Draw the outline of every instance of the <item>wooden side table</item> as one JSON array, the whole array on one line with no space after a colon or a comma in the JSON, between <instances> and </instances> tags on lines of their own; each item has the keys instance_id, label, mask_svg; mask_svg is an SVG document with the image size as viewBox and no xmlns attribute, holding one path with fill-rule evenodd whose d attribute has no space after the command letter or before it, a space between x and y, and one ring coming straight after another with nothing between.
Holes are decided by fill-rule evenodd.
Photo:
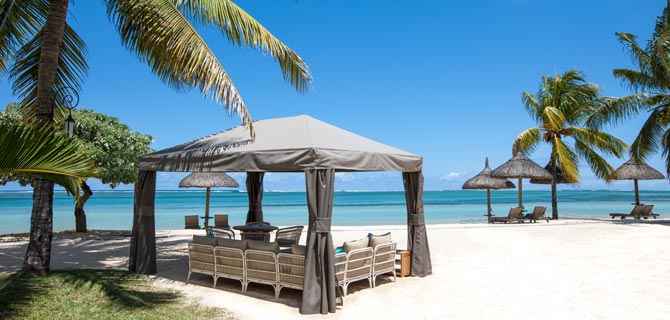
<instances>
[{"instance_id":1,"label":"wooden side table","mask_svg":"<svg viewBox=\"0 0 670 320\"><path fill-rule=\"evenodd\" d=\"M405 250L396 250L396 259L395 261L397 269L396 270L396 275L400 277L411 276L411 251Z\"/></svg>"}]
</instances>

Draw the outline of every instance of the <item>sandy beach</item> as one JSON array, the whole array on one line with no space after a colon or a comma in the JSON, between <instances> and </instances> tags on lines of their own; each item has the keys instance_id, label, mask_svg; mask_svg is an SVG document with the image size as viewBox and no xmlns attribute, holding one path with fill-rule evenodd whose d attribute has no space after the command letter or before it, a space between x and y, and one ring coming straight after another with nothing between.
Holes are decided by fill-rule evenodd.
<instances>
[{"instance_id":1,"label":"sandy beach","mask_svg":"<svg viewBox=\"0 0 670 320\"><path fill-rule=\"evenodd\" d=\"M307 318L352 319L357 318L416 319L666 319L670 310L670 219L653 221L611 220L567 220L509 225L463 224L428 225L428 231L434 274L425 278L412 277L400 278L394 283L391 277L380 277L375 288L369 288L366 281L354 283L336 314L311 316ZM158 255L158 272L154 278L156 284L179 290L203 304L226 308L242 319L293 319L303 317L298 313L301 291L284 289L280 298L275 300L270 286L251 284L246 294L241 293L239 282L221 279L215 288L211 288L211 277L195 274L189 284L185 283L188 267L187 244L193 231L183 230L157 231ZM107 235L83 239L58 239L53 242L51 269L96 268L127 268L129 238ZM379 233L390 231L399 248L406 247L406 226L378 226L374 227L333 227L334 243L365 237L368 232ZM8 241L0 243L0 272L16 272L20 267L26 247L26 241Z\"/></svg>"}]
</instances>

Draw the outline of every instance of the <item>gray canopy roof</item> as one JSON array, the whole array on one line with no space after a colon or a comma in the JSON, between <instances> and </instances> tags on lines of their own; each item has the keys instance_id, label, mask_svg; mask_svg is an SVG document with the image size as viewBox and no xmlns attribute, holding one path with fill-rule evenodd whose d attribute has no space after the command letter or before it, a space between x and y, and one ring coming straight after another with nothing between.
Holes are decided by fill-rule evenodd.
<instances>
[{"instance_id":1,"label":"gray canopy roof","mask_svg":"<svg viewBox=\"0 0 670 320\"><path fill-rule=\"evenodd\" d=\"M203 171L262 172L266 171L283 172L295 172L307 169L334 169L338 171L392 171L415 172L422 171L422 157L409 153L352 133L305 115L291 117L271 119L254 122L256 137L255 142L250 139L248 131L243 125L190 142L140 157L140 170L153 171Z\"/></svg>"}]
</instances>

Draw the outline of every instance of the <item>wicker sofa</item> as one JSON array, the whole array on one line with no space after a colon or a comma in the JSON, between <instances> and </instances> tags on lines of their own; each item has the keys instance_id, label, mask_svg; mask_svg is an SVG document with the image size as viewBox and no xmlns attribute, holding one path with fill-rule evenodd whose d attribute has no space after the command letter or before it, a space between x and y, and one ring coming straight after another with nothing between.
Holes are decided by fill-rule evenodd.
<instances>
[{"instance_id":1,"label":"wicker sofa","mask_svg":"<svg viewBox=\"0 0 670 320\"><path fill-rule=\"evenodd\" d=\"M236 240L193 235L193 242L188 244L189 248L189 269L187 278L188 282L192 273L199 273L213 276L213 287L219 278L227 278L241 281L242 292L246 292L248 286L251 282L270 285L274 287L275 297L279 297L281 289L287 287L302 290L304 275L304 249L295 245L291 252L301 252L297 254L279 251L279 245L275 242L271 243L251 240Z\"/></svg>"},{"instance_id":2,"label":"wicker sofa","mask_svg":"<svg viewBox=\"0 0 670 320\"><path fill-rule=\"evenodd\" d=\"M343 252L339 253L335 255L335 271L338 284L343 290L343 295L347 296L348 286L352 283L358 281L367 279L370 287L375 287L377 276L391 272L396 281L395 264L396 243L391 242L390 233L382 235L372 235L367 238L352 241L348 241L343 244Z\"/></svg>"}]
</instances>

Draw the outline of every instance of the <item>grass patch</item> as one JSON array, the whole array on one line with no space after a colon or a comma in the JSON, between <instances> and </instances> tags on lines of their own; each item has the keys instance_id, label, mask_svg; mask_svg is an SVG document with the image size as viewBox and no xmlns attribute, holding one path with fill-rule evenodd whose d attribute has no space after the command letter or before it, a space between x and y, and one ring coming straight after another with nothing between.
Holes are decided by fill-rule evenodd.
<instances>
[{"instance_id":1,"label":"grass patch","mask_svg":"<svg viewBox=\"0 0 670 320\"><path fill-rule=\"evenodd\" d=\"M0 275L0 319L204 319L235 319L231 313L223 309L203 307L187 299L179 292L155 287L146 277L125 271L117 270L66 270L61 271L53 271L46 277L22 277L16 274Z\"/></svg>"}]
</instances>

